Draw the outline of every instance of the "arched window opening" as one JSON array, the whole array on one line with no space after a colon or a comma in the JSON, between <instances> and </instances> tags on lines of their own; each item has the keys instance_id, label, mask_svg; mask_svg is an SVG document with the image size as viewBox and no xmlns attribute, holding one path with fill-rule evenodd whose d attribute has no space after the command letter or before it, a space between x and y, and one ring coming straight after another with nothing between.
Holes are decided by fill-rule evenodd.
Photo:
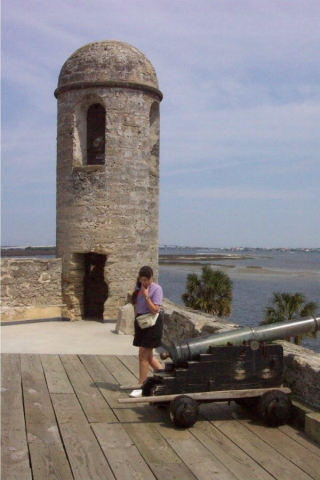
<instances>
[{"instance_id":1,"label":"arched window opening","mask_svg":"<svg viewBox=\"0 0 320 480\"><path fill-rule=\"evenodd\" d=\"M150 171L152 175L158 177L159 173L158 171L159 167L159 147L160 127L160 123L159 102L153 102L150 109L149 118L149 123L150 127L149 134L150 156Z\"/></svg>"},{"instance_id":2,"label":"arched window opening","mask_svg":"<svg viewBox=\"0 0 320 480\"><path fill-rule=\"evenodd\" d=\"M106 117L106 113L104 107L100 104L97 103L90 106L87 112L87 165L101 165L105 164L105 135Z\"/></svg>"},{"instance_id":3,"label":"arched window opening","mask_svg":"<svg viewBox=\"0 0 320 480\"><path fill-rule=\"evenodd\" d=\"M157 102L153 102L153 103L151 106L149 117L149 123L151 128L158 130L159 126L159 105ZM153 124L156 122L156 125Z\"/></svg>"}]
</instances>

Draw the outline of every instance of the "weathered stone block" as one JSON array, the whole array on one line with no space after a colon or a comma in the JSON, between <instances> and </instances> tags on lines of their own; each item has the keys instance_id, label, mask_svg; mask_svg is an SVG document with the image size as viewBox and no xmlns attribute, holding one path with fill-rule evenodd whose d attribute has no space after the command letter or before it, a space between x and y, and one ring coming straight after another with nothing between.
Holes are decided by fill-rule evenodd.
<instances>
[{"instance_id":1,"label":"weathered stone block","mask_svg":"<svg viewBox=\"0 0 320 480\"><path fill-rule=\"evenodd\" d=\"M134 308L132 304L129 303L125 305L125 306L118 309L117 323L116 325L115 332L119 334L119 333L123 333L129 335L134 335L134 318L135 320L134 312Z\"/></svg>"},{"instance_id":2,"label":"weathered stone block","mask_svg":"<svg viewBox=\"0 0 320 480\"><path fill-rule=\"evenodd\" d=\"M305 419L305 431L304 429L306 436L307 436L314 441L320 443L320 412L316 413L317 412L314 412L306 414Z\"/></svg>"},{"instance_id":3,"label":"weathered stone block","mask_svg":"<svg viewBox=\"0 0 320 480\"><path fill-rule=\"evenodd\" d=\"M16 319L20 313L24 317L24 313L18 308L24 308L29 309L32 305L38 308L53 307L56 305L59 311L62 303L61 286L61 268L62 263L60 259L45 260L17 259L1 259L2 271L1 281L2 287L2 320ZM33 314L37 315L36 310Z\"/></svg>"}]
</instances>

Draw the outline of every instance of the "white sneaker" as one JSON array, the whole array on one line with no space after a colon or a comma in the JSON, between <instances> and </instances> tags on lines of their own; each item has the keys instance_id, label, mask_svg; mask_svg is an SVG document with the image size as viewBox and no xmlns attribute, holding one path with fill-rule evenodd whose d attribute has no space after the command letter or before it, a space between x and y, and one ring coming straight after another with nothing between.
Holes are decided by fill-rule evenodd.
<instances>
[{"instance_id":1,"label":"white sneaker","mask_svg":"<svg viewBox=\"0 0 320 480\"><path fill-rule=\"evenodd\" d=\"M130 394L129 396L132 398L142 397L142 389L136 389L138 390L133 390Z\"/></svg>"}]
</instances>

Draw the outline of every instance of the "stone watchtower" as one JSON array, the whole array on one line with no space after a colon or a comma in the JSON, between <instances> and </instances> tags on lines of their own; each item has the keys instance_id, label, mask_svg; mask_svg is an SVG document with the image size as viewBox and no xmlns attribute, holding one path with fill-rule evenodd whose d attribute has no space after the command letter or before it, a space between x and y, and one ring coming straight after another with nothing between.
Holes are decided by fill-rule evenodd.
<instances>
[{"instance_id":1,"label":"stone watchtower","mask_svg":"<svg viewBox=\"0 0 320 480\"><path fill-rule=\"evenodd\" d=\"M156 279L158 272L158 208L159 186L159 150L160 130L159 105L162 98L154 68L148 60L139 50L125 43L114 41L102 41L83 46L66 61L61 70L55 95L58 101L57 146L57 227L56 234L57 256L62 258L62 287L63 301L67 308L64 314L72 319L95 318L100 320L117 317L118 307L125 304L128 290L133 289L140 266L149 265L154 269Z\"/></svg>"}]
</instances>

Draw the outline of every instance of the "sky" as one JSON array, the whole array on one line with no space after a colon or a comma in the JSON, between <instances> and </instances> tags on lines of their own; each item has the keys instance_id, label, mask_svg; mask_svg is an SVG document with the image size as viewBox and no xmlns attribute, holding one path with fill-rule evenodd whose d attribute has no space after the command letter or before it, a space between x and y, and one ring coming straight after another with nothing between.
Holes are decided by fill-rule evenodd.
<instances>
[{"instance_id":1,"label":"sky","mask_svg":"<svg viewBox=\"0 0 320 480\"><path fill-rule=\"evenodd\" d=\"M55 245L56 137L57 100L53 97L61 67L73 52L87 43L103 40L116 40L128 43L139 49L154 65L163 97L161 107L159 244L208 247L315 248L320 247L320 81L320 0L57 0L50 2L39 0L2 0L2 134L1 191L2 245Z\"/></svg>"}]
</instances>

